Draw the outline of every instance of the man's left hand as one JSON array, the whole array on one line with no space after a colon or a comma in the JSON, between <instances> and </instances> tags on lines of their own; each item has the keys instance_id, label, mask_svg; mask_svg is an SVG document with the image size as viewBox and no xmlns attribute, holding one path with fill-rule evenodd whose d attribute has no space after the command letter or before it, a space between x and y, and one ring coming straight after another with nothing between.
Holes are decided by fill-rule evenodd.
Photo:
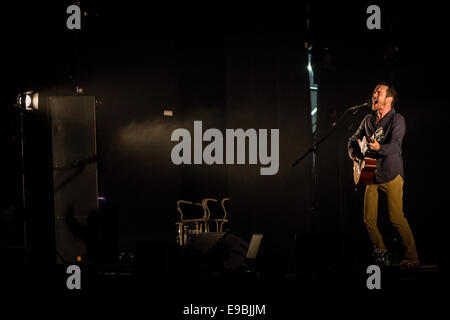
<instances>
[{"instance_id":1,"label":"man's left hand","mask_svg":"<svg viewBox=\"0 0 450 320\"><path fill-rule=\"evenodd\" d=\"M368 144L370 150L373 151L378 151L380 149L380 145L378 141L375 138L374 141L369 143Z\"/></svg>"}]
</instances>

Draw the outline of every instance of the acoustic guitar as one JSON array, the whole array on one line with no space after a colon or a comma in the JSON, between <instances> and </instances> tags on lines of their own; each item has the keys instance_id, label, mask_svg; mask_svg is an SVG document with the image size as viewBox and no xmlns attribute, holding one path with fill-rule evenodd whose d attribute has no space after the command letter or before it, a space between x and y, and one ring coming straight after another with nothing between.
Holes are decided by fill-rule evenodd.
<instances>
[{"instance_id":1,"label":"acoustic guitar","mask_svg":"<svg viewBox=\"0 0 450 320\"><path fill-rule=\"evenodd\" d=\"M366 185L372 184L374 182L374 178L376 166L376 159L369 156L370 153L366 156L369 150L368 143L374 141L375 138L379 142L383 136L383 128L381 127L376 130L376 132L370 137L365 137L364 136L362 140L358 140L358 144L360 149L358 160L354 161L353 168L353 172L354 182L356 186L360 182Z\"/></svg>"}]
</instances>

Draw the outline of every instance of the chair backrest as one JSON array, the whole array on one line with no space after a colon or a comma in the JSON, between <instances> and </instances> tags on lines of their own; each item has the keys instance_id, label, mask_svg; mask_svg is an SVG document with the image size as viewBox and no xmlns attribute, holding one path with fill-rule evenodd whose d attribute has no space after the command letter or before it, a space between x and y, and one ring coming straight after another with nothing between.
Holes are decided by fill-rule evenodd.
<instances>
[{"instance_id":1,"label":"chair backrest","mask_svg":"<svg viewBox=\"0 0 450 320\"><path fill-rule=\"evenodd\" d=\"M225 205L225 201L226 202L230 200L230 198L223 198L221 202L222 209L224 213L223 219L226 219L227 217L227 210Z\"/></svg>"},{"instance_id":2,"label":"chair backrest","mask_svg":"<svg viewBox=\"0 0 450 320\"><path fill-rule=\"evenodd\" d=\"M214 220L218 219L222 220L227 218L227 210L225 204L226 201L231 200L228 198L223 198L220 203L217 199L209 198L204 198L201 203L205 211L207 212L209 221L210 220Z\"/></svg>"},{"instance_id":3,"label":"chair backrest","mask_svg":"<svg viewBox=\"0 0 450 320\"><path fill-rule=\"evenodd\" d=\"M218 201L217 199L209 198L204 198L201 202L201 204L207 215L208 219L214 219L215 215L215 205Z\"/></svg>"},{"instance_id":4,"label":"chair backrest","mask_svg":"<svg viewBox=\"0 0 450 320\"><path fill-rule=\"evenodd\" d=\"M203 207L201 203L194 203L190 201L182 200L178 200L177 203L177 210L180 214L180 219L181 221L187 219L206 219L208 214Z\"/></svg>"}]
</instances>

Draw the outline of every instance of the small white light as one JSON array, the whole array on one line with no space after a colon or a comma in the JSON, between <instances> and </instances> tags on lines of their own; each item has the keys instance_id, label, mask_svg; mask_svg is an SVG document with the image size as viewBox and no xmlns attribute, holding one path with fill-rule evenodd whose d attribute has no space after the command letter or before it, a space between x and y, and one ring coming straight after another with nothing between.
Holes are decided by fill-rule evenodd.
<instances>
[{"instance_id":1,"label":"small white light","mask_svg":"<svg viewBox=\"0 0 450 320\"><path fill-rule=\"evenodd\" d=\"M311 116L314 116L317 112L317 108L314 108L311 112Z\"/></svg>"},{"instance_id":2,"label":"small white light","mask_svg":"<svg viewBox=\"0 0 450 320\"><path fill-rule=\"evenodd\" d=\"M27 94L25 98L25 106L26 108L30 107L32 101L30 95Z\"/></svg>"},{"instance_id":3,"label":"small white light","mask_svg":"<svg viewBox=\"0 0 450 320\"><path fill-rule=\"evenodd\" d=\"M312 72L312 67L310 63L308 63L307 68L309 72Z\"/></svg>"}]
</instances>

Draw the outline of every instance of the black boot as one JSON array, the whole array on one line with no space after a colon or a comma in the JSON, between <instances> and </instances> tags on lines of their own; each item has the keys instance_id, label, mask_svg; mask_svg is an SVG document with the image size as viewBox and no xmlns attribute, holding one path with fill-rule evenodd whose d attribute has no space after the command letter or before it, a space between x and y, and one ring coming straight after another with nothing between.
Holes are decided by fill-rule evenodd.
<instances>
[{"instance_id":1,"label":"black boot","mask_svg":"<svg viewBox=\"0 0 450 320\"><path fill-rule=\"evenodd\" d=\"M390 266L391 262L391 254L389 253L387 249L385 249L375 248L372 255L374 262L374 263L380 267L386 267Z\"/></svg>"}]
</instances>

